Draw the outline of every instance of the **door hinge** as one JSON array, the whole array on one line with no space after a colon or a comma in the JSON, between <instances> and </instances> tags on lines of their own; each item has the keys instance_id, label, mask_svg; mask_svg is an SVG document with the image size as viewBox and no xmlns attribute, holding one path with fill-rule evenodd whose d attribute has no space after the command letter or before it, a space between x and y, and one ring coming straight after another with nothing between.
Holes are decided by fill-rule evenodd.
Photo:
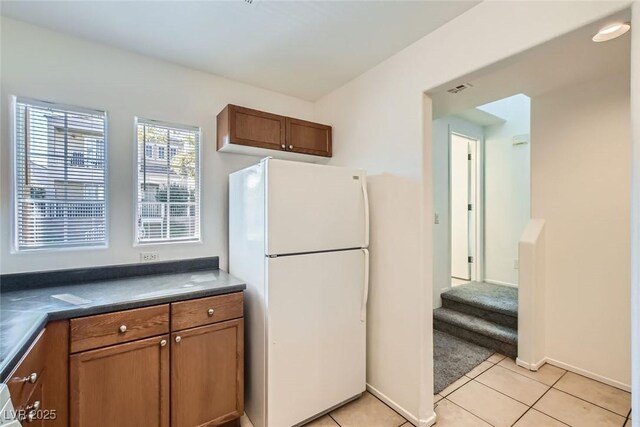
<instances>
[{"instance_id":1,"label":"door hinge","mask_svg":"<svg viewBox=\"0 0 640 427\"><path fill-rule=\"evenodd\" d=\"M468 257L468 262L471 263L473 263L473 257L471 256Z\"/></svg>"},{"instance_id":2,"label":"door hinge","mask_svg":"<svg viewBox=\"0 0 640 427\"><path fill-rule=\"evenodd\" d=\"M472 204L468 204L468 210L471 211L472 211Z\"/></svg>"},{"instance_id":3,"label":"door hinge","mask_svg":"<svg viewBox=\"0 0 640 427\"><path fill-rule=\"evenodd\" d=\"M472 156L469 152L468 157L469 162L471 159L472 161Z\"/></svg>"}]
</instances>

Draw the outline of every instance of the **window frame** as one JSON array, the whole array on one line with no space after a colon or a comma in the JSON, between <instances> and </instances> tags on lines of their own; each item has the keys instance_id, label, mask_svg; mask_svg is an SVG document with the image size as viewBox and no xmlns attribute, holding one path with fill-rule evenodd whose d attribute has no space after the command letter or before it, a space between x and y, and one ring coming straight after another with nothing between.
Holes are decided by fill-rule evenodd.
<instances>
[{"instance_id":1,"label":"window frame","mask_svg":"<svg viewBox=\"0 0 640 427\"><path fill-rule=\"evenodd\" d=\"M110 242L109 168L109 116L108 111L56 102L41 100L24 96L10 95L9 117L9 133L11 142L9 156L11 160L10 170L10 212L11 230L10 237L11 241L10 253L14 255L21 255L46 252L63 252L83 250L104 250L109 248ZM103 115L104 173L104 190L105 238L103 243L72 246L48 246L32 248L20 248L18 225L19 216L18 211L18 187L20 180L17 166L18 158L18 145L17 106L18 102L42 108L51 108L84 114Z\"/></svg>"},{"instance_id":2,"label":"window frame","mask_svg":"<svg viewBox=\"0 0 640 427\"><path fill-rule=\"evenodd\" d=\"M133 177L134 185L132 210L133 212L133 227L132 234L134 247L146 247L162 245L199 244L203 244L202 219L201 186L202 174L201 162L202 156L202 130L200 126L179 124L171 122L145 118L140 116L135 116L133 130L133 152L134 156L133 167ZM141 189L140 184L138 180L139 156L138 126L142 124L195 132L197 135L195 192L197 201L198 213L197 224L198 234L197 238L189 239L172 239L149 241L140 241L138 235L138 206ZM171 144L168 144L165 154L165 160L170 161L170 150Z\"/></svg>"}]
</instances>

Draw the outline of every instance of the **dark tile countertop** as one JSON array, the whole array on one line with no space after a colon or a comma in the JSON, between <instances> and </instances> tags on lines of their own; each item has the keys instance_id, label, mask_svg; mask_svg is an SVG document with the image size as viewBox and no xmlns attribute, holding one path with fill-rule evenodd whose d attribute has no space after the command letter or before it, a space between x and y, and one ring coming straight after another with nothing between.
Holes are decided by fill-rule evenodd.
<instances>
[{"instance_id":1,"label":"dark tile countertop","mask_svg":"<svg viewBox=\"0 0 640 427\"><path fill-rule=\"evenodd\" d=\"M4 381L48 321L91 315L159 304L176 301L241 291L246 287L243 282L218 269L210 269L199 271L131 277L19 290L12 290L0 293L0 381Z\"/></svg>"}]
</instances>

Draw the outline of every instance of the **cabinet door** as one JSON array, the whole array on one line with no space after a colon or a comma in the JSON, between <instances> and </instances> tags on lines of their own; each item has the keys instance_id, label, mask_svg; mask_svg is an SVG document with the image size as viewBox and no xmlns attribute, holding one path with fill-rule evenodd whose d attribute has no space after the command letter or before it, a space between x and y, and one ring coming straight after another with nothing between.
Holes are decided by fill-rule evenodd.
<instances>
[{"instance_id":1,"label":"cabinet door","mask_svg":"<svg viewBox=\"0 0 640 427\"><path fill-rule=\"evenodd\" d=\"M167 341L169 337L165 335L76 354L70 357L70 426L75 427L133 427L148 426L169 427L169 348Z\"/></svg>"},{"instance_id":2,"label":"cabinet door","mask_svg":"<svg viewBox=\"0 0 640 427\"><path fill-rule=\"evenodd\" d=\"M228 107L229 142L235 144L245 145L262 148L280 150L285 150L285 117L278 115L241 107L230 105Z\"/></svg>"},{"instance_id":3,"label":"cabinet door","mask_svg":"<svg viewBox=\"0 0 640 427\"><path fill-rule=\"evenodd\" d=\"M243 347L244 327L243 318L172 333L171 380L171 409L172 427L217 426L240 417L244 410L243 391Z\"/></svg>"},{"instance_id":4,"label":"cabinet door","mask_svg":"<svg viewBox=\"0 0 640 427\"><path fill-rule=\"evenodd\" d=\"M286 118L287 151L328 157L332 157L332 130L331 126L306 121L292 118Z\"/></svg>"}]
</instances>

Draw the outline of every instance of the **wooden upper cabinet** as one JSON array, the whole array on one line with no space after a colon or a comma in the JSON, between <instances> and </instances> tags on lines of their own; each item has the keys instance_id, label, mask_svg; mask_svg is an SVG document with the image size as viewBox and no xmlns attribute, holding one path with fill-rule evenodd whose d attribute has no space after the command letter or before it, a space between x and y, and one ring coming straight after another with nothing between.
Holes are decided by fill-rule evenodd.
<instances>
[{"instance_id":1,"label":"wooden upper cabinet","mask_svg":"<svg viewBox=\"0 0 640 427\"><path fill-rule=\"evenodd\" d=\"M232 144L279 150L285 150L285 117L252 109L231 105L227 105L223 111L217 117L218 151L227 145Z\"/></svg>"},{"instance_id":2,"label":"wooden upper cabinet","mask_svg":"<svg viewBox=\"0 0 640 427\"><path fill-rule=\"evenodd\" d=\"M243 365L244 352L243 347L243 319L236 319L172 333L171 380L171 427L218 426L239 419L244 410Z\"/></svg>"},{"instance_id":3,"label":"wooden upper cabinet","mask_svg":"<svg viewBox=\"0 0 640 427\"><path fill-rule=\"evenodd\" d=\"M331 126L311 122L287 117L286 120L286 138L287 150L300 153L320 156L331 157L332 153L332 130Z\"/></svg>"},{"instance_id":4,"label":"wooden upper cabinet","mask_svg":"<svg viewBox=\"0 0 640 427\"><path fill-rule=\"evenodd\" d=\"M265 149L277 151L281 154L271 153L277 157L298 159L305 158L299 154L328 157L332 157L332 130L331 126L232 105L228 105L217 115L217 150L252 155L269 155L269 152L260 151Z\"/></svg>"},{"instance_id":5,"label":"wooden upper cabinet","mask_svg":"<svg viewBox=\"0 0 640 427\"><path fill-rule=\"evenodd\" d=\"M169 336L165 335L78 353L70 357L70 427L135 427L146 426L169 427L169 421Z\"/></svg>"}]
</instances>

